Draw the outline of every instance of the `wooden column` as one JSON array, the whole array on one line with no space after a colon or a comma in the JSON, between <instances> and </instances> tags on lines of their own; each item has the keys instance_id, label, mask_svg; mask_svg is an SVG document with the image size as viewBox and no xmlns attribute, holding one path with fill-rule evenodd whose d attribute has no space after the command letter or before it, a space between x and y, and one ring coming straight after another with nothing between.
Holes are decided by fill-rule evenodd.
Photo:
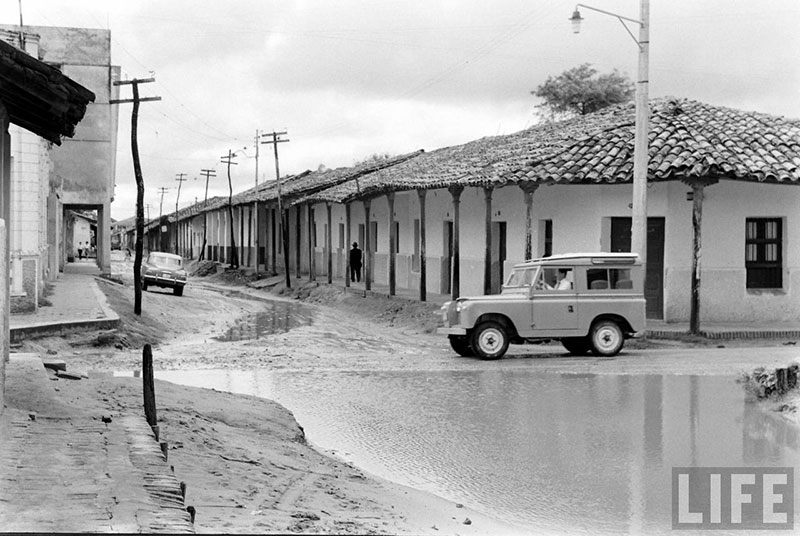
<instances>
[{"instance_id":1,"label":"wooden column","mask_svg":"<svg viewBox=\"0 0 800 536\"><path fill-rule=\"evenodd\" d=\"M717 183L717 179L707 179L703 180L699 180L683 181L692 188L693 200L692 226L693 228L693 250L691 284L690 333L696 335L700 334L700 303L702 240L702 216L704 196L704 187Z\"/></svg>"},{"instance_id":2,"label":"wooden column","mask_svg":"<svg viewBox=\"0 0 800 536\"><path fill-rule=\"evenodd\" d=\"M308 240L309 262L309 280L312 281L316 280L315 267L315 249L314 242L315 236L314 215L313 206L310 202L307 206L308 208L307 216L308 222Z\"/></svg>"},{"instance_id":3,"label":"wooden column","mask_svg":"<svg viewBox=\"0 0 800 536\"><path fill-rule=\"evenodd\" d=\"M272 208L271 211L271 220L270 218L271 226L271 273L275 276L277 273L277 251L278 231L278 227L279 223L276 223L277 218L276 209Z\"/></svg>"},{"instance_id":4,"label":"wooden column","mask_svg":"<svg viewBox=\"0 0 800 536\"><path fill-rule=\"evenodd\" d=\"M333 269L332 254L332 207L330 202L326 203L327 220L326 247L327 280L328 285L332 283L332 273Z\"/></svg>"},{"instance_id":5,"label":"wooden column","mask_svg":"<svg viewBox=\"0 0 800 536\"><path fill-rule=\"evenodd\" d=\"M518 184L523 192L526 209L525 230L525 253L524 260L529 260L533 257L532 236L532 213L533 195L540 185L528 182Z\"/></svg>"},{"instance_id":6,"label":"wooden column","mask_svg":"<svg viewBox=\"0 0 800 536\"><path fill-rule=\"evenodd\" d=\"M427 190L421 189L417 191L419 200L420 233L419 238L420 242L419 247L420 276L419 295L420 301L425 302L427 290L426 283L426 236L425 232L426 222L426 215L425 211L426 205L426 196Z\"/></svg>"},{"instance_id":7,"label":"wooden column","mask_svg":"<svg viewBox=\"0 0 800 536\"><path fill-rule=\"evenodd\" d=\"M302 242L301 223L302 218L301 213L302 207L299 205L295 205L295 218L296 230L295 234L296 242L295 258L296 278L301 278L301 246Z\"/></svg>"},{"instance_id":8,"label":"wooden column","mask_svg":"<svg viewBox=\"0 0 800 536\"><path fill-rule=\"evenodd\" d=\"M390 192L386 194L388 207L388 225L389 247L389 265L388 269L389 273L389 296L394 296L396 293L396 245L397 239L394 222L394 208L395 192Z\"/></svg>"},{"instance_id":9,"label":"wooden column","mask_svg":"<svg viewBox=\"0 0 800 536\"><path fill-rule=\"evenodd\" d=\"M368 199L363 201L365 216L365 243L363 248L364 256L364 263L363 263L365 287L366 290L371 290L371 272L372 256L370 234L370 207L371 201Z\"/></svg>"},{"instance_id":10,"label":"wooden column","mask_svg":"<svg viewBox=\"0 0 800 536\"><path fill-rule=\"evenodd\" d=\"M349 202L345 204L345 245L345 260L346 267L345 274L345 286L350 287L351 280L350 279L350 272L351 272L349 251L351 246L351 208Z\"/></svg>"},{"instance_id":11,"label":"wooden column","mask_svg":"<svg viewBox=\"0 0 800 536\"><path fill-rule=\"evenodd\" d=\"M254 235L253 238L254 256L255 260L254 264L255 268L255 275L258 276L259 274L259 261L260 263L259 254L259 245L258 210L258 202L257 200L253 202L253 231Z\"/></svg>"},{"instance_id":12,"label":"wooden column","mask_svg":"<svg viewBox=\"0 0 800 536\"><path fill-rule=\"evenodd\" d=\"M453 244L452 259L452 278L451 282L452 298L454 300L460 296L460 248L459 244L460 228L460 197L464 189L463 186L450 186L448 190L451 193L454 213L453 217L454 223L453 235L452 240Z\"/></svg>"},{"instance_id":13,"label":"wooden column","mask_svg":"<svg viewBox=\"0 0 800 536\"><path fill-rule=\"evenodd\" d=\"M491 251L492 247L492 198L493 190L491 186L484 187L485 199L485 245L484 268L484 295L491 295L492 285L491 271L492 265Z\"/></svg>"}]
</instances>

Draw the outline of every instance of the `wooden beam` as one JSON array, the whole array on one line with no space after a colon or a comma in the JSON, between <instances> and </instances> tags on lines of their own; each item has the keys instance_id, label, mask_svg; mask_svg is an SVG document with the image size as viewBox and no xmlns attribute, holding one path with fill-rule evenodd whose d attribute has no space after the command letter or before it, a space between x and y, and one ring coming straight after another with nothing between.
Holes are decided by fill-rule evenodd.
<instances>
[{"instance_id":1,"label":"wooden beam","mask_svg":"<svg viewBox=\"0 0 800 536\"><path fill-rule=\"evenodd\" d=\"M454 217L454 226L452 239L453 245L451 291L453 300L457 299L460 295L460 248L459 244L460 228L460 197L465 187L459 185L455 185L448 188L452 198Z\"/></svg>"},{"instance_id":2,"label":"wooden beam","mask_svg":"<svg viewBox=\"0 0 800 536\"><path fill-rule=\"evenodd\" d=\"M421 189L417 191L419 199L420 233L419 237L420 273L419 298L421 302L425 302L427 293L426 280L427 275L426 270L426 236L425 232L426 224L426 196L427 190Z\"/></svg>"},{"instance_id":3,"label":"wooden beam","mask_svg":"<svg viewBox=\"0 0 800 536\"><path fill-rule=\"evenodd\" d=\"M394 208L395 192L390 192L386 194L388 206L388 217L389 255L389 296L394 296L396 293L396 243L397 239L394 222Z\"/></svg>"},{"instance_id":4,"label":"wooden beam","mask_svg":"<svg viewBox=\"0 0 800 536\"><path fill-rule=\"evenodd\" d=\"M492 247L492 200L493 188L489 186L484 187L485 201L485 243L484 266L484 295L491 295L492 287L492 257L491 253Z\"/></svg>"},{"instance_id":5,"label":"wooden beam","mask_svg":"<svg viewBox=\"0 0 800 536\"><path fill-rule=\"evenodd\" d=\"M529 260L533 257L532 238L532 213L533 195L540 185L528 182L518 184L523 192L526 209L525 228L525 261Z\"/></svg>"}]
</instances>

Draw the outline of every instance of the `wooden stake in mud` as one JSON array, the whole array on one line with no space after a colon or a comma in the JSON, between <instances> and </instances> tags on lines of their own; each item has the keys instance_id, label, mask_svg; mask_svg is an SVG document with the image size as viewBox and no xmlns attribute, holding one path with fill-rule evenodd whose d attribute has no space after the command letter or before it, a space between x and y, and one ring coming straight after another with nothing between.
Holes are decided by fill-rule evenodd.
<instances>
[{"instance_id":1,"label":"wooden stake in mud","mask_svg":"<svg viewBox=\"0 0 800 536\"><path fill-rule=\"evenodd\" d=\"M150 426L157 430L157 420L155 396L152 349L150 344L146 344L143 349L143 367L142 365L144 407L146 419Z\"/></svg>"}]
</instances>

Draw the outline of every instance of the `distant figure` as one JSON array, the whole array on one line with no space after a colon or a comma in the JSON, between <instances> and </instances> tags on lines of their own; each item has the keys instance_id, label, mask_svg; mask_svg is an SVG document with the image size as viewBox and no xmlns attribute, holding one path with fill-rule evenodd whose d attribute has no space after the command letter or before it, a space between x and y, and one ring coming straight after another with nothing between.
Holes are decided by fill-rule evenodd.
<instances>
[{"instance_id":1,"label":"distant figure","mask_svg":"<svg viewBox=\"0 0 800 536\"><path fill-rule=\"evenodd\" d=\"M79 260L82 260L83 256L83 242L79 242L78 247L78 252Z\"/></svg>"},{"instance_id":2,"label":"distant figure","mask_svg":"<svg viewBox=\"0 0 800 536\"><path fill-rule=\"evenodd\" d=\"M125 260L129 260L131 257L131 252L130 247L126 247Z\"/></svg>"},{"instance_id":3,"label":"distant figure","mask_svg":"<svg viewBox=\"0 0 800 536\"><path fill-rule=\"evenodd\" d=\"M349 253L350 265L351 277L351 281L355 281L360 282L360 278L362 265L362 250L359 249L357 242L352 243L352 248Z\"/></svg>"}]
</instances>

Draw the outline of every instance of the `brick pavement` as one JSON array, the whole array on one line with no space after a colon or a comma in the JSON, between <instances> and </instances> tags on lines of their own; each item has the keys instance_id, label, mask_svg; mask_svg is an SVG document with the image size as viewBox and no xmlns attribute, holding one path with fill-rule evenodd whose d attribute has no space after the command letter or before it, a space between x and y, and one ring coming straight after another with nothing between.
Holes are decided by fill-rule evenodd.
<instances>
[{"instance_id":1,"label":"brick pavement","mask_svg":"<svg viewBox=\"0 0 800 536\"><path fill-rule=\"evenodd\" d=\"M108 422L104 422L101 415L92 415L61 403L38 356L31 354L12 354L7 371L7 406L0 419L0 530L10 532L104 532L193 533L194 527L184 505L179 483L167 463L151 429L141 414L117 414Z\"/></svg>"},{"instance_id":2,"label":"brick pavement","mask_svg":"<svg viewBox=\"0 0 800 536\"><path fill-rule=\"evenodd\" d=\"M110 423L103 422L102 415L91 415L60 402L39 355L12 353L6 372L6 407L0 416L0 532L101 532L192 533L194 528L184 504L179 484L164 458L158 443L142 414L115 415ZM62 334L71 330L115 328L120 318L108 305L94 278L100 272L92 261L68 264L53 285L49 306L41 307L33 314L11 315L12 341L34 334Z\"/></svg>"}]
</instances>

